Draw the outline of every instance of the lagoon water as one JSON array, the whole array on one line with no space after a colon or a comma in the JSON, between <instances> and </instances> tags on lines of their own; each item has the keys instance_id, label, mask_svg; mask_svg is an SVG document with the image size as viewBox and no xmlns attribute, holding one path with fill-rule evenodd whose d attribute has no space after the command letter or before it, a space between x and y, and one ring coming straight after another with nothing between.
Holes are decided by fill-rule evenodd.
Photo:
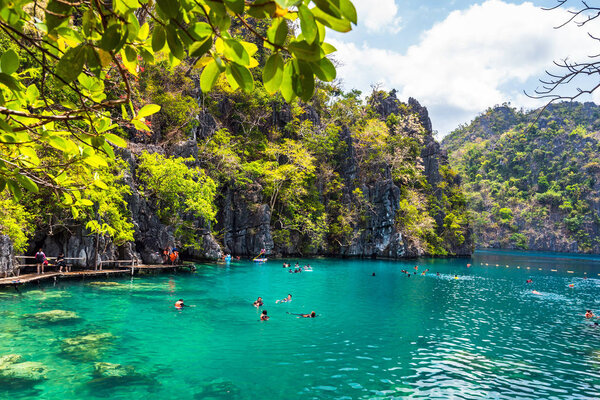
<instances>
[{"instance_id":1,"label":"lagoon water","mask_svg":"<svg viewBox=\"0 0 600 400\"><path fill-rule=\"evenodd\" d=\"M87 281L65 281L27 289L0 292L0 355L15 354L47 366L47 380L34 384L11 384L9 380L0 381L1 399L334 399L385 398L448 399L600 399L600 330L582 316L588 308L600 313L600 258L512 252L479 252L471 259L392 261L315 259L298 261L311 264L315 271L290 274L275 260L258 266L246 261L199 266L197 272L102 280L97 285ZM96 361L132 366L124 377L105 377L93 373ZM52 310L74 311L78 318L59 321L44 320L34 314ZM251 303L261 295L271 320L260 323L258 310ZM414 275L408 279L401 269L412 270L414 265L430 269L426 276ZM307 313L313 310L320 314L316 319L300 319L288 313ZM179 297L194 307L177 310L172 306ZM289 293L293 295L292 303L274 304Z\"/></svg>"}]
</instances>

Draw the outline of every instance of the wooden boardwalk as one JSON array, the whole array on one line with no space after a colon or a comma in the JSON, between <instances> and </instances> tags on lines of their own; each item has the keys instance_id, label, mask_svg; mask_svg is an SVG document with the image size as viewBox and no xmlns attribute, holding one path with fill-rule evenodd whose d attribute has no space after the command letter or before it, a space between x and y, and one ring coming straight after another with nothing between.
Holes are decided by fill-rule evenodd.
<instances>
[{"instance_id":1,"label":"wooden boardwalk","mask_svg":"<svg viewBox=\"0 0 600 400\"><path fill-rule=\"evenodd\" d=\"M0 278L0 287L15 286L34 282L38 282L52 279L75 278L79 277L82 278L96 276L124 275L129 274L133 276L135 272L146 271L169 270L174 270L182 268L191 268L194 264L185 264L183 265L145 265L123 266L118 269L92 270L85 270L66 272L49 272L42 274L33 273L12 277Z\"/></svg>"}]
</instances>

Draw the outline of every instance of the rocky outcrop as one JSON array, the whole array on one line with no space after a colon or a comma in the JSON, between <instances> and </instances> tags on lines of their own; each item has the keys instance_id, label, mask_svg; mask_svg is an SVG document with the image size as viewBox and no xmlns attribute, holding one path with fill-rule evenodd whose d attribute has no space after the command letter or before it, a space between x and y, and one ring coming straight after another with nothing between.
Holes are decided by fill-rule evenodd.
<instances>
[{"instance_id":1,"label":"rocky outcrop","mask_svg":"<svg viewBox=\"0 0 600 400\"><path fill-rule=\"evenodd\" d=\"M376 182L374 186L368 186L363 188L363 193L373 208L366 210L367 218L366 227L359 229L354 239L350 245L346 247L342 247L341 255L348 256L395 258L400 258L406 255L406 252L401 232L395 227L395 217L399 209L400 193L400 189L391 179L381 182Z\"/></svg>"},{"instance_id":2,"label":"rocky outcrop","mask_svg":"<svg viewBox=\"0 0 600 400\"><path fill-rule=\"evenodd\" d=\"M243 190L235 187L232 182L225 190L225 194L221 204L218 220L221 221L219 226L224 232L223 246L225 252L234 255L257 255L264 248L267 255L273 253L274 245L271 230L271 211L269 205L263 203L260 184L253 184Z\"/></svg>"},{"instance_id":3,"label":"rocky outcrop","mask_svg":"<svg viewBox=\"0 0 600 400\"><path fill-rule=\"evenodd\" d=\"M12 274L14 269L14 263L13 246L11 241L9 237L5 235L0 235L0 276L5 277Z\"/></svg>"}]
</instances>

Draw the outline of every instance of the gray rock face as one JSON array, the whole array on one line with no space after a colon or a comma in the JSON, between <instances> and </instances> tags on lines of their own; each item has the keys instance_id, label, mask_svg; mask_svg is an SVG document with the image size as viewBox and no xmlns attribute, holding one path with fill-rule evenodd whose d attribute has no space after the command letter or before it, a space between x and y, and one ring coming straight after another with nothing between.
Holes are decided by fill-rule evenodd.
<instances>
[{"instance_id":1,"label":"gray rock face","mask_svg":"<svg viewBox=\"0 0 600 400\"><path fill-rule=\"evenodd\" d=\"M253 186L242 191L237 188L227 187L218 219L222 222L222 228L224 232L224 251L234 255L256 255L264 248L267 254L271 254L274 247L270 224L271 220L271 211L268 204L262 204L261 186L255 183ZM249 206L252 204L261 204L256 207Z\"/></svg>"},{"instance_id":2,"label":"gray rock face","mask_svg":"<svg viewBox=\"0 0 600 400\"><path fill-rule=\"evenodd\" d=\"M14 268L14 264L13 257L14 257L13 250L13 246L11 241L9 237L5 235L0 235L0 276L5 277L12 273Z\"/></svg>"},{"instance_id":3,"label":"gray rock face","mask_svg":"<svg viewBox=\"0 0 600 400\"><path fill-rule=\"evenodd\" d=\"M399 203L401 194L398 186L394 185L393 181L391 179L383 181L377 182L372 186L364 187L363 193L374 207L367 212L368 216L366 228L360 230L358 235L348 247L343 247L341 251L342 255L347 256L377 257L388 258L398 258L403 257L406 253L401 232L399 232L395 225L395 217L399 209Z\"/></svg>"}]
</instances>

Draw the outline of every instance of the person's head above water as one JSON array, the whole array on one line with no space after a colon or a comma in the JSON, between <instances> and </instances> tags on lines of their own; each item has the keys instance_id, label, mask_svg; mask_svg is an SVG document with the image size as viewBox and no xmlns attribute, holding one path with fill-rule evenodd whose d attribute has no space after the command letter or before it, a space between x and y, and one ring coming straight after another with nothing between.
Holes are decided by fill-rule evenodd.
<instances>
[{"instance_id":1,"label":"person's head above water","mask_svg":"<svg viewBox=\"0 0 600 400\"><path fill-rule=\"evenodd\" d=\"M316 317L316 313L313 311L311 311L310 315L312 318Z\"/></svg>"}]
</instances>

